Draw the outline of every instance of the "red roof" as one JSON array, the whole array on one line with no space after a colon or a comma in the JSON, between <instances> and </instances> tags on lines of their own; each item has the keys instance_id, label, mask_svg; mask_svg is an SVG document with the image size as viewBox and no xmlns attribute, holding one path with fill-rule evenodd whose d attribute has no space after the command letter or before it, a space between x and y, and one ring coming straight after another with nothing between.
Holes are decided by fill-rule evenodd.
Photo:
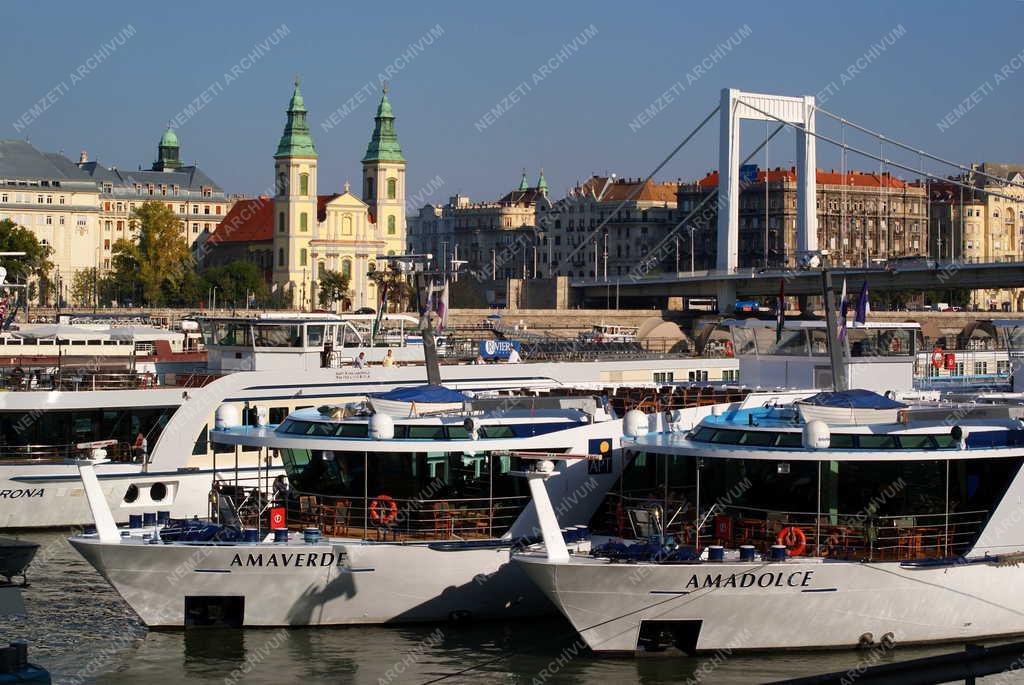
<instances>
[{"instance_id":1,"label":"red roof","mask_svg":"<svg viewBox=\"0 0 1024 685\"><path fill-rule=\"evenodd\" d=\"M222 243L267 242L272 241L274 222L273 210L274 204L273 199L262 194L259 198L238 200L207 241L207 243L214 246ZM326 204L337 197L337 193L329 195L319 195L317 199L317 222L323 222L326 217Z\"/></svg>"},{"instance_id":2,"label":"red roof","mask_svg":"<svg viewBox=\"0 0 1024 685\"><path fill-rule=\"evenodd\" d=\"M601 201L623 201L633 193L637 193L632 199L638 202L647 201L675 203L678 184L671 182L659 183L649 179L645 182L642 178L628 179L619 178L612 180L606 177L596 175L591 177L576 189L579 194L600 196Z\"/></svg>"},{"instance_id":3,"label":"red roof","mask_svg":"<svg viewBox=\"0 0 1024 685\"><path fill-rule=\"evenodd\" d=\"M904 188L907 184L903 181L887 173L880 176L876 173L854 172L845 173L846 185L864 187L878 187L882 185L891 188ZM843 174L832 171L824 171L819 169L816 173L816 180L818 185L844 185ZM785 169L776 168L767 172L769 182L776 182L784 180L794 182L798 179L795 168ZM702 188L713 188L718 186L719 180L719 174L717 170L709 173L696 184ZM756 183L763 183L765 179L765 171L758 170Z\"/></svg>"}]
</instances>

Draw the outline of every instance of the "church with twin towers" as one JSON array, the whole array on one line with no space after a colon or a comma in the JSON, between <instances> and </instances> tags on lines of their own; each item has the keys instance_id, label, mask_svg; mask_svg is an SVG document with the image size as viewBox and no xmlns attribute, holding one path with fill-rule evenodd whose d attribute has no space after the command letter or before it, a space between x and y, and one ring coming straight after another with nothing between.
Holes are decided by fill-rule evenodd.
<instances>
[{"instance_id":1,"label":"church with twin towers","mask_svg":"<svg viewBox=\"0 0 1024 685\"><path fill-rule=\"evenodd\" d=\"M346 182L340 192L318 195L318 154L311 134L298 77L288 106L286 124L274 155L275 189L273 200L272 263L272 290L286 293L294 308L317 309L318 279L327 271L335 271L349 277L351 299L341 306L379 307L376 285L366 274L376 266L377 256L401 254L404 250L406 223L406 163L394 127L395 116L389 101L385 82L374 119L374 127L362 161L361 188L356 196Z\"/></svg>"}]
</instances>

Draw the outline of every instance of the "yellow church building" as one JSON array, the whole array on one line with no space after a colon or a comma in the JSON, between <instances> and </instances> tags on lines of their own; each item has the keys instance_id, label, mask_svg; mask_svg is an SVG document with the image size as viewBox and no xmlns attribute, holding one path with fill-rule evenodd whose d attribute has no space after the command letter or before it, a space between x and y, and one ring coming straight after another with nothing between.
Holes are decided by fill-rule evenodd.
<instances>
[{"instance_id":1,"label":"yellow church building","mask_svg":"<svg viewBox=\"0 0 1024 685\"><path fill-rule=\"evenodd\" d=\"M375 284L367 275L376 265L377 256L401 254L404 250L406 225L405 206L406 162L393 127L395 118L385 86L375 116L374 128L362 162L362 188L358 196L345 183L341 192L318 195L318 155L310 130L300 84L296 79L285 126L275 153L275 195L238 201L206 246L210 265L238 259L254 260L263 267L274 292L300 310L318 308L318 278L327 271L335 271L349 277L351 298L346 304L354 308L379 306Z\"/></svg>"}]
</instances>

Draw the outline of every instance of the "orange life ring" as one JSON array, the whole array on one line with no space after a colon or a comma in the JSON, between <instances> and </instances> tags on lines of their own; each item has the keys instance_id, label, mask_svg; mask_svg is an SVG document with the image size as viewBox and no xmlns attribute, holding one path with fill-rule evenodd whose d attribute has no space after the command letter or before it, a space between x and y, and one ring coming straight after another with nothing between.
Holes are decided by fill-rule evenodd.
<instances>
[{"instance_id":1,"label":"orange life ring","mask_svg":"<svg viewBox=\"0 0 1024 685\"><path fill-rule=\"evenodd\" d=\"M806 550L806 536L800 527L794 526L789 526L782 529L777 536L777 543L786 546L791 556L801 556Z\"/></svg>"},{"instance_id":2,"label":"orange life ring","mask_svg":"<svg viewBox=\"0 0 1024 685\"><path fill-rule=\"evenodd\" d=\"M933 352L931 356L931 361L932 365L936 368L942 368L944 362L944 358L943 351L941 347L936 347Z\"/></svg>"},{"instance_id":3,"label":"orange life ring","mask_svg":"<svg viewBox=\"0 0 1024 685\"><path fill-rule=\"evenodd\" d=\"M383 494L375 498L370 506L370 517L375 524L385 525L391 522L397 517L398 509L397 505L393 499L389 495Z\"/></svg>"}]
</instances>

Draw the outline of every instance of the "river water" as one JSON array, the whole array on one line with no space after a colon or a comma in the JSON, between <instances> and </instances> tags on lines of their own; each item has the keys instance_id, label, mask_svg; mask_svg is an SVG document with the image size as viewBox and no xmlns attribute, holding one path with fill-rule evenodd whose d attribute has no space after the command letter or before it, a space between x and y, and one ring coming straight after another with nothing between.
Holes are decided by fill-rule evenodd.
<instances>
[{"instance_id":1,"label":"river water","mask_svg":"<svg viewBox=\"0 0 1024 685\"><path fill-rule=\"evenodd\" d=\"M30 660L51 670L55 683L284 683L423 684L510 683L759 683L858 667L865 663L880 663L957 650L958 646L898 650L889 653L841 652L742 655L721 653L693 658L670 657L620 658L595 657L581 646L568 623L559 617L509 622L484 622L424 626L233 630L148 631L112 589L66 542L64 533L50 532L22 535L43 545L30 569L31 586L24 591L26 617L0 618L0 645L22 637L30 642ZM1024 682L1013 675L988 678L985 682ZM797 615L779 617L780 621L805 620ZM268 587L268 601L273 601L273 589Z\"/></svg>"}]
</instances>

